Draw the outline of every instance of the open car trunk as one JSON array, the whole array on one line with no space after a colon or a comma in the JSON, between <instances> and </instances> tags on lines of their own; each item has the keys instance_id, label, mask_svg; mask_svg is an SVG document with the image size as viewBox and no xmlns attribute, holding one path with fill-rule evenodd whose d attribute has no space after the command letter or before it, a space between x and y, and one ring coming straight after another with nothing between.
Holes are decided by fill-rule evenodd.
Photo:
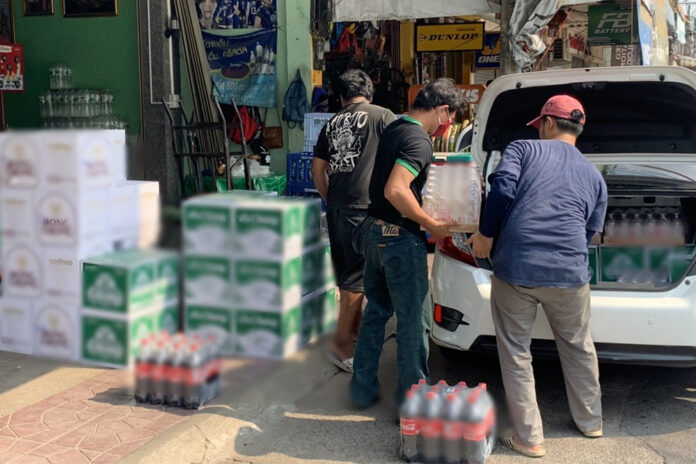
<instances>
[{"instance_id":1,"label":"open car trunk","mask_svg":"<svg viewBox=\"0 0 696 464\"><path fill-rule=\"evenodd\" d=\"M605 68L512 75L496 79L483 96L474 125L472 152L487 178L494 169L508 144L516 140L538 138L538 131L525 124L539 114L540 108L549 97L559 94L572 94L583 103L587 116L585 130L578 140L578 148L603 174L609 189L607 227L594 241L589 253L593 288L602 289L660 291L678 285L686 275L696 274L694 259L694 238L696 231L696 73L679 67L653 68ZM490 262L479 262L480 267L490 268Z\"/></svg>"},{"instance_id":2,"label":"open car trunk","mask_svg":"<svg viewBox=\"0 0 696 464\"><path fill-rule=\"evenodd\" d=\"M681 172L673 172L677 167L672 165L671 169L655 166L629 165L599 165L609 190L608 210L603 232L595 237L590 252L591 285L597 289L638 290L664 290L680 283L691 270L694 264L694 240L696 233L696 182Z\"/></svg>"}]
</instances>

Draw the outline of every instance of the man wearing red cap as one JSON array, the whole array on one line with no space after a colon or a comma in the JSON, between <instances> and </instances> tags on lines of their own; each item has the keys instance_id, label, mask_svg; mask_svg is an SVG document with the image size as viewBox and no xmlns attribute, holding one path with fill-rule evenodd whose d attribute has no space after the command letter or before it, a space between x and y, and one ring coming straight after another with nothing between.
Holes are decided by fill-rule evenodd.
<instances>
[{"instance_id":1,"label":"man wearing red cap","mask_svg":"<svg viewBox=\"0 0 696 464\"><path fill-rule=\"evenodd\" d=\"M556 95L546 102L539 116L528 124L538 129L541 140L521 140L510 143L503 153L499 165L489 179L491 187L479 231L468 240L477 258L489 258L494 243L491 307L504 386L514 434L501 440L505 445L529 457L540 457L546 455L541 418L536 400L530 343L538 306L542 306L554 335L563 371L571 414L579 431L588 438L602 437L601 397L597 358L589 327L591 313L588 262L588 246L594 234L602 230L607 204L606 185L600 173L575 146L577 138L582 132L587 117L580 101L567 95Z\"/></svg>"}]
</instances>

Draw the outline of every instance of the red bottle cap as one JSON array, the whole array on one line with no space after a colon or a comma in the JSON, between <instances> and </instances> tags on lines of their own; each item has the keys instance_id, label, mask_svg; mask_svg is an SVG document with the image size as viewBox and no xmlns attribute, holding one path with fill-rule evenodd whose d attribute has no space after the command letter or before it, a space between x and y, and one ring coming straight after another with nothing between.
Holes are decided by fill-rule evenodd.
<instances>
[{"instance_id":1,"label":"red bottle cap","mask_svg":"<svg viewBox=\"0 0 696 464\"><path fill-rule=\"evenodd\" d=\"M425 379L419 379L418 384L421 385L426 385L427 383Z\"/></svg>"},{"instance_id":2,"label":"red bottle cap","mask_svg":"<svg viewBox=\"0 0 696 464\"><path fill-rule=\"evenodd\" d=\"M415 391L411 390L409 391L407 391L405 397L407 398L405 399L410 399L414 397L415 395Z\"/></svg>"},{"instance_id":3,"label":"red bottle cap","mask_svg":"<svg viewBox=\"0 0 696 464\"><path fill-rule=\"evenodd\" d=\"M436 392L432 391L426 394L426 398L430 400L435 399L436 397Z\"/></svg>"},{"instance_id":4,"label":"red bottle cap","mask_svg":"<svg viewBox=\"0 0 696 464\"><path fill-rule=\"evenodd\" d=\"M456 393L449 393L447 397L448 402L452 402L456 401L457 397Z\"/></svg>"},{"instance_id":5,"label":"red bottle cap","mask_svg":"<svg viewBox=\"0 0 696 464\"><path fill-rule=\"evenodd\" d=\"M487 384L485 383L479 383L478 386L478 388L482 389L483 391L487 391Z\"/></svg>"}]
</instances>

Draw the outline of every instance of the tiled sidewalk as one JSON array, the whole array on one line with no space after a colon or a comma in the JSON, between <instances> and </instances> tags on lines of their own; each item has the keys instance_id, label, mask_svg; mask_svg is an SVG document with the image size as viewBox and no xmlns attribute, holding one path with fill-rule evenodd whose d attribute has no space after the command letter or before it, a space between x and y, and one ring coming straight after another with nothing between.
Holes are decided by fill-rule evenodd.
<instances>
[{"instance_id":1,"label":"tiled sidewalk","mask_svg":"<svg viewBox=\"0 0 696 464\"><path fill-rule=\"evenodd\" d=\"M131 372L124 370L98 370L94 376L60 392L4 416L0 417L0 464L112 463L127 455L193 414L190 410L136 403L133 396L133 378ZM224 358L222 364L222 394L210 403L210 408L222 404L249 388L258 377L279 365L275 361L232 358ZM29 390L25 393L30 397L37 390ZM21 385L14 388L21 390Z\"/></svg>"},{"instance_id":2,"label":"tiled sidewalk","mask_svg":"<svg viewBox=\"0 0 696 464\"><path fill-rule=\"evenodd\" d=\"M146 443L154 437L194 413L178 408L137 404L129 392L129 373L122 371L105 371L73 387L6 416L0 418L0 463L52 464L67 463L73 464L88 463L112 463Z\"/></svg>"}]
</instances>

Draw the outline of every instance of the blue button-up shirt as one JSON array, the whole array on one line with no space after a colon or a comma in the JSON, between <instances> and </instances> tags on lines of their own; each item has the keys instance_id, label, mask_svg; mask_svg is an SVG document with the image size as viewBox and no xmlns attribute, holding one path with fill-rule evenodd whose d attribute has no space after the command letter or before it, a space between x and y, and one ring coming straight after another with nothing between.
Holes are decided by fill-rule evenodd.
<instances>
[{"instance_id":1,"label":"blue button-up shirt","mask_svg":"<svg viewBox=\"0 0 696 464\"><path fill-rule=\"evenodd\" d=\"M607 206L607 189L603 178L597 169L571 144L555 140L524 140L511 143L504 152L495 171L489 178L491 189L480 226L481 233L488 237L497 237L492 260L494 274L500 279L512 284L529 287L574 287L586 284L590 278L588 267L588 237L602 230Z\"/></svg>"}]
</instances>

